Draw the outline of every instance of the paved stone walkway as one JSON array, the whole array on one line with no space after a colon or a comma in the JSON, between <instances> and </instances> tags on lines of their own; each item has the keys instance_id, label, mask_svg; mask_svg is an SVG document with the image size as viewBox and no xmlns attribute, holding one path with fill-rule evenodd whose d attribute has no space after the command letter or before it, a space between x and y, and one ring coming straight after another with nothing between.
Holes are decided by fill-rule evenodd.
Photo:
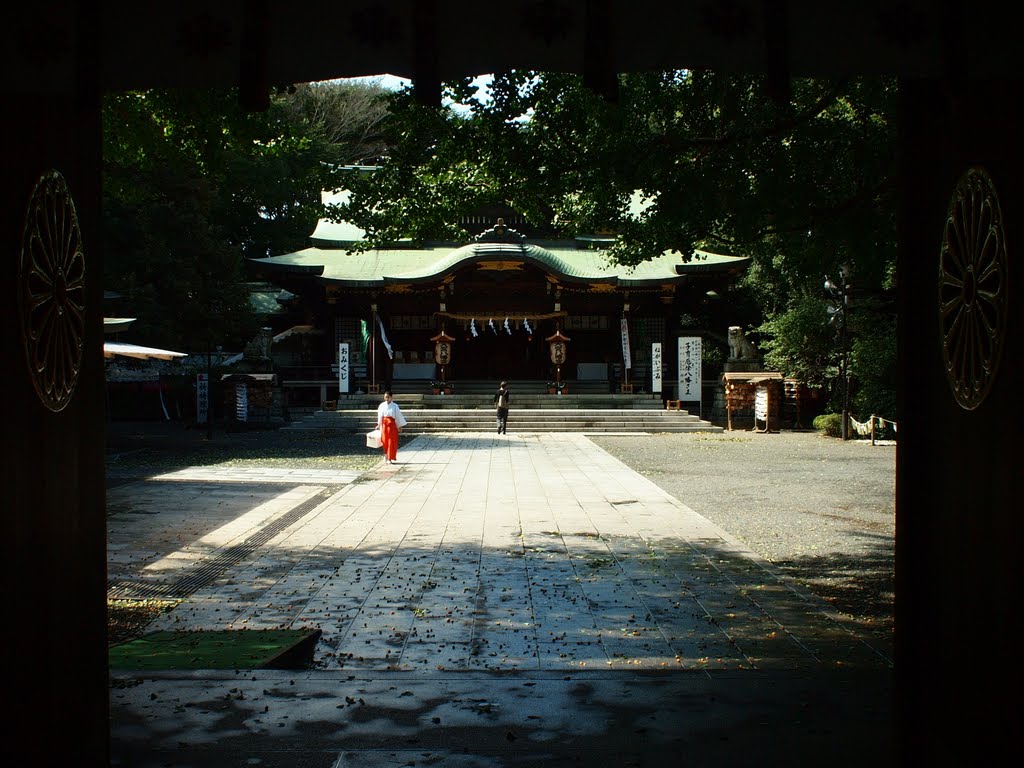
<instances>
[{"instance_id":1,"label":"paved stone walkway","mask_svg":"<svg viewBox=\"0 0 1024 768\"><path fill-rule=\"evenodd\" d=\"M111 671L111 765L135 768L375 768L428 765L468 768L577 766L896 766L892 662L814 600L796 590L746 547L579 434L421 435L400 448L398 465L383 465L363 474L187 470L109 489L109 577L112 596L181 597L181 604L152 627L178 630L282 627L322 629L312 669Z\"/></svg>"},{"instance_id":2,"label":"paved stone walkway","mask_svg":"<svg viewBox=\"0 0 1024 768\"><path fill-rule=\"evenodd\" d=\"M110 518L109 571L113 594L186 598L152 629L319 628L323 633L315 657L316 669L380 670L463 669L467 670L662 669L802 669L835 665L884 669L891 661L829 613L827 607L781 580L771 567L730 536L579 435L538 434L504 435L422 435L401 448L398 465L383 465L365 474L324 471L190 469L111 489L108 502L121 512Z\"/></svg>"}]
</instances>

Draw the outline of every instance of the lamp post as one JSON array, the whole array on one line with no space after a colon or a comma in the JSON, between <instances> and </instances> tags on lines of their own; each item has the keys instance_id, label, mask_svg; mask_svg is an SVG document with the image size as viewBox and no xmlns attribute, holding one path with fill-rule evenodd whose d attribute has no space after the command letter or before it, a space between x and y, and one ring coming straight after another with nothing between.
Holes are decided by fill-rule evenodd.
<instances>
[{"instance_id":1,"label":"lamp post","mask_svg":"<svg viewBox=\"0 0 1024 768\"><path fill-rule=\"evenodd\" d=\"M839 267L839 283L834 282L826 274L824 284L824 288L834 302L829 308L830 324L839 323L839 330L841 345L841 356L840 373L843 390L843 406L841 436L846 441L849 437L849 351L847 317L849 309L849 269L845 264Z\"/></svg>"}]
</instances>

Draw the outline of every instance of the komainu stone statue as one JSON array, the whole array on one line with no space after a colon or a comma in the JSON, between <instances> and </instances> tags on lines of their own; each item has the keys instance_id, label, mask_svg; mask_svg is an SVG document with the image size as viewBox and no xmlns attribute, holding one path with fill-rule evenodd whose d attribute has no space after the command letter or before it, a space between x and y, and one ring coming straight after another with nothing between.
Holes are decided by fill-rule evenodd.
<instances>
[{"instance_id":1,"label":"komainu stone statue","mask_svg":"<svg viewBox=\"0 0 1024 768\"><path fill-rule=\"evenodd\" d=\"M243 354L246 360L252 360L269 361L271 356L271 348L273 341L272 329L266 327L261 329L257 335L244 347Z\"/></svg>"},{"instance_id":2,"label":"komainu stone statue","mask_svg":"<svg viewBox=\"0 0 1024 768\"><path fill-rule=\"evenodd\" d=\"M730 326L728 330L729 360L738 360L755 361L760 360L760 354L754 344L746 338L744 332L740 326Z\"/></svg>"}]
</instances>

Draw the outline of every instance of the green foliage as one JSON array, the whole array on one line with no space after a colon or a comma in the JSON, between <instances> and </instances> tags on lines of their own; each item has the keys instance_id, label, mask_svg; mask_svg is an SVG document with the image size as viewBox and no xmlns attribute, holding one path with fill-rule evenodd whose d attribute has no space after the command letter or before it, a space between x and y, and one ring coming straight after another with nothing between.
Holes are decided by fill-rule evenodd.
<instances>
[{"instance_id":1,"label":"green foliage","mask_svg":"<svg viewBox=\"0 0 1024 768\"><path fill-rule=\"evenodd\" d=\"M850 367L853 378L851 389L850 409L862 422L874 414L891 420L896 418L896 406L897 356L894 311L876 300L855 308L851 314L851 327L852 331Z\"/></svg>"},{"instance_id":2,"label":"green foliage","mask_svg":"<svg viewBox=\"0 0 1024 768\"><path fill-rule=\"evenodd\" d=\"M842 437L842 415L838 413L825 413L814 418L812 425L814 429L830 437Z\"/></svg>"},{"instance_id":3,"label":"green foliage","mask_svg":"<svg viewBox=\"0 0 1024 768\"><path fill-rule=\"evenodd\" d=\"M842 360L844 343L840 322L830 323L826 309L827 299L811 291L791 296L787 309L769 314L767 320L755 330L761 335L760 349L765 353L765 366L797 378L809 385L832 390L831 405L836 410L843 410ZM850 411L862 420L872 414L894 418L896 411L896 385L897 377L895 311L885 293L881 292L852 302L847 318L848 361L850 382Z\"/></svg>"},{"instance_id":4,"label":"green foliage","mask_svg":"<svg viewBox=\"0 0 1024 768\"><path fill-rule=\"evenodd\" d=\"M105 287L124 296L128 310L137 320L130 333L144 343L200 354L218 345L237 350L256 333L257 325L245 285L245 260L304 248L315 224L324 214L320 191L335 186L336 164L381 151L370 105L380 103L376 119L384 112L382 90L324 86L276 92L266 112L244 112L234 91L192 90L159 90L107 94L103 106L104 134L104 213Z\"/></svg>"},{"instance_id":5,"label":"green foliage","mask_svg":"<svg viewBox=\"0 0 1024 768\"><path fill-rule=\"evenodd\" d=\"M359 178L350 204L336 214L354 221L371 235L366 247L400 240L467 239L469 234L451 223L483 205L504 202L559 237L610 231L620 236L608 256L622 264L639 264L657 253L676 252L682 261L692 258L695 248L751 256L753 266L721 305L730 323L754 327L769 367L838 393L843 344L826 312L822 281L846 264L859 291L874 295L886 288L895 260L895 83L891 78L793 79L791 99L782 103L770 97L760 77L701 71L635 73L619 76L619 102L608 103L587 89L577 75L515 71L496 75L486 94L467 80L447 84L446 96L461 108L459 112L416 106L410 90L393 100L392 152L379 173ZM885 406L894 382L890 366L893 332L886 330L887 313L870 329L864 308L864 329L850 328L850 369L857 408Z\"/></svg>"},{"instance_id":6,"label":"green foliage","mask_svg":"<svg viewBox=\"0 0 1024 768\"><path fill-rule=\"evenodd\" d=\"M538 225L553 224L562 236L611 230L622 236L612 255L623 264L635 264L668 250L690 259L695 246L726 252L756 252L759 258L785 254L787 280L821 274L856 252L861 273L873 272L895 252L892 212L895 83L877 78L793 81L793 101L780 105L767 96L760 78L702 72L639 73L620 76L620 102L611 105L593 94L576 75L511 71L495 76L486 96L466 82L450 84L446 93L463 111L417 107L410 92L395 97L392 140L395 148L380 173L363 179L350 207L338 214L354 218L380 245L405 237L422 240L456 236L447 223L485 203L506 202ZM642 212L634 204L637 191L648 201Z\"/></svg>"},{"instance_id":7,"label":"green foliage","mask_svg":"<svg viewBox=\"0 0 1024 768\"><path fill-rule=\"evenodd\" d=\"M799 294L794 296L786 309L769 313L768 319L755 330L761 335L760 349L764 354L764 362L767 369L780 371L789 376L797 378L809 386L818 387L827 386L838 375L841 355L841 346L833 328L828 325L825 303L821 297L811 294Z\"/></svg>"},{"instance_id":8,"label":"green foliage","mask_svg":"<svg viewBox=\"0 0 1024 768\"><path fill-rule=\"evenodd\" d=\"M244 276L239 248L232 246L220 227L210 221L206 198L208 186L203 178L182 178L169 167L148 176L145 197L132 206L111 198L104 212L107 286L125 296L137 321L131 330L140 341L193 353L205 352L220 344L232 349L255 334L256 322L242 281Z\"/></svg>"},{"instance_id":9,"label":"green foliage","mask_svg":"<svg viewBox=\"0 0 1024 768\"><path fill-rule=\"evenodd\" d=\"M720 368L724 362L726 357L726 353L720 346L704 343L701 348L701 361L703 366L709 367Z\"/></svg>"},{"instance_id":10,"label":"green foliage","mask_svg":"<svg viewBox=\"0 0 1024 768\"><path fill-rule=\"evenodd\" d=\"M283 108L288 120L315 142L319 142L325 160L336 165L371 164L378 162L389 151L385 133L390 93L383 90L379 84L317 82L296 85L279 95L274 104Z\"/></svg>"},{"instance_id":11,"label":"green foliage","mask_svg":"<svg viewBox=\"0 0 1024 768\"><path fill-rule=\"evenodd\" d=\"M847 264L858 292L873 297L888 289L895 257L895 84L891 78L793 79L789 101L773 100L759 77L699 70L620 75L618 103L605 102L571 74L513 71L496 74L485 93L469 79L445 84L445 95L459 110L419 107L410 89L393 95L316 83L276 93L266 113L245 113L232 92L149 92L111 95L104 107L108 286L127 294L140 308L140 323L153 323L154 343L172 343L177 328L189 345L215 326L222 337L228 317L240 329L246 324L237 284L244 258L299 249L322 212L320 189L346 186L352 201L329 212L366 230L368 248L406 239L464 241L471 236L457 222L482 206L505 204L521 212L537 228L555 237L613 231L621 236L608 257L628 266L668 251L690 260L695 248L750 256L753 262L743 280L718 302L720 317L702 307L699 327L718 328L724 320L754 328L768 365L814 386L831 384L835 403L843 345L825 310L822 280ZM851 391L855 410L893 413L893 324L886 308L858 302L849 322ZM339 166L370 160L381 167L373 174L346 174Z\"/></svg>"}]
</instances>

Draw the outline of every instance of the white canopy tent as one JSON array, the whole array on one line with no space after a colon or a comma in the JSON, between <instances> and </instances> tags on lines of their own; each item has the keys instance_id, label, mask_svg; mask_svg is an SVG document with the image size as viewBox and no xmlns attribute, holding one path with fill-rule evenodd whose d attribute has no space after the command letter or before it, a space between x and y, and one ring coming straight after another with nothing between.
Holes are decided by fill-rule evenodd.
<instances>
[{"instance_id":1,"label":"white canopy tent","mask_svg":"<svg viewBox=\"0 0 1024 768\"><path fill-rule=\"evenodd\" d=\"M126 357L144 360L171 360L186 357L186 353L172 351L126 343L104 342L104 357L108 359L119 357Z\"/></svg>"}]
</instances>

